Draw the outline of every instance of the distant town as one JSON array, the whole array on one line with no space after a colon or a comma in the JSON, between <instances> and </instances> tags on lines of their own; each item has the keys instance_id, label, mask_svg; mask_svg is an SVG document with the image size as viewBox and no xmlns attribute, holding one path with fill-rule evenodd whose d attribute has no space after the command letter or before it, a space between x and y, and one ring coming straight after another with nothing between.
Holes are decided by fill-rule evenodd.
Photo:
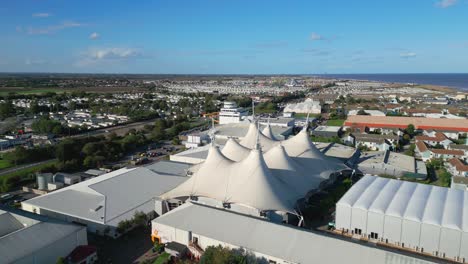
<instances>
[{"instance_id":1,"label":"distant town","mask_svg":"<svg viewBox=\"0 0 468 264\"><path fill-rule=\"evenodd\" d=\"M200 263L216 263L209 258L235 256L247 261L234 263L346 263L357 263L362 256L372 263L452 263L468 263L468 93L450 88L411 83L389 83L365 80L335 79L317 76L286 75L232 76L205 75L1 74L0 79L0 246L0 262L11 263ZM24 251L16 248L25 239ZM341 256L340 251L353 253Z\"/></svg>"}]
</instances>

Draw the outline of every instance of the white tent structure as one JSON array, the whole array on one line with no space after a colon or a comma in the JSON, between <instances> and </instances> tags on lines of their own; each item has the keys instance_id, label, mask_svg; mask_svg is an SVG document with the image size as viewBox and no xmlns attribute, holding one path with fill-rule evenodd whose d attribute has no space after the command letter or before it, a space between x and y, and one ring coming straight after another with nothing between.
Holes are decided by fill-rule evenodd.
<instances>
[{"instance_id":1,"label":"white tent structure","mask_svg":"<svg viewBox=\"0 0 468 264\"><path fill-rule=\"evenodd\" d=\"M350 189L337 203L336 220L336 228L357 235L436 256L453 260L468 260L468 192L460 190L402 181L371 176L365 176Z\"/></svg>"},{"instance_id":2,"label":"white tent structure","mask_svg":"<svg viewBox=\"0 0 468 264\"><path fill-rule=\"evenodd\" d=\"M266 136L262 133L259 130L257 126L253 121L250 125L246 135L240 140L240 144L245 147L250 149L254 149L256 146L257 142L257 138L258 136L258 141L260 145L262 148L262 150L267 151L271 148L278 143L278 142Z\"/></svg>"},{"instance_id":3,"label":"white tent structure","mask_svg":"<svg viewBox=\"0 0 468 264\"><path fill-rule=\"evenodd\" d=\"M348 168L344 164L337 160L333 158L325 156L312 142L305 128L295 136L284 141L283 145L287 154L291 157L300 165L304 168L307 173L313 175L314 177L319 176L323 179L328 179L332 173Z\"/></svg>"},{"instance_id":4,"label":"white tent structure","mask_svg":"<svg viewBox=\"0 0 468 264\"><path fill-rule=\"evenodd\" d=\"M239 212L251 214L258 214L262 212L276 212L296 214L295 207L298 200L306 196L309 191L317 189L323 181L329 179L329 175L347 167L322 154L311 141L305 130L289 140L282 142L272 140L261 133L256 125L252 122L246 135L239 143L234 139L230 138L221 150L213 144L209 150L206 160L192 168L193 176L183 183L172 190L162 195L162 200L181 199L194 199L201 203L219 207L226 207ZM238 208L248 206L248 210Z\"/></svg>"},{"instance_id":5,"label":"white tent structure","mask_svg":"<svg viewBox=\"0 0 468 264\"><path fill-rule=\"evenodd\" d=\"M162 195L162 199L168 199L182 197L204 197L213 199L223 203L242 205L253 208L259 211L280 211L284 212L295 213L294 209L296 202L301 196L299 193L273 175L267 166L263 157L263 153L258 149L250 150L249 154L246 158L239 162L235 162L229 159L222 154L218 147L212 146L205 162L201 164L198 170L191 178L172 190Z\"/></svg>"},{"instance_id":6,"label":"white tent structure","mask_svg":"<svg viewBox=\"0 0 468 264\"><path fill-rule=\"evenodd\" d=\"M238 162L242 160L248 156L250 152L250 149L245 147L241 145L235 140L233 138L229 138L222 150L222 154L232 160Z\"/></svg>"},{"instance_id":7,"label":"white tent structure","mask_svg":"<svg viewBox=\"0 0 468 264\"><path fill-rule=\"evenodd\" d=\"M272 140L277 141L277 139L274 135L271 128L271 125L268 123L264 128L262 131L263 136L264 135L268 138Z\"/></svg>"},{"instance_id":8,"label":"white tent structure","mask_svg":"<svg viewBox=\"0 0 468 264\"><path fill-rule=\"evenodd\" d=\"M323 180L323 179L315 177L312 175L307 173L305 169L288 155L282 145L277 145L267 152L265 153L264 157L267 165L275 176L282 181L303 195L303 196L307 194L307 192L318 187Z\"/></svg>"}]
</instances>

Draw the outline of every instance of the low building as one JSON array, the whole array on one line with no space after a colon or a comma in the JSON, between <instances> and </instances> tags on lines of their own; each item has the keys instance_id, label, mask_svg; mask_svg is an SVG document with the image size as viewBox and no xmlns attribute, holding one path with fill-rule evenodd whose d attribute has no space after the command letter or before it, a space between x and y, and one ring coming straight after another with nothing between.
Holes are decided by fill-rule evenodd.
<instances>
[{"instance_id":1,"label":"low building","mask_svg":"<svg viewBox=\"0 0 468 264\"><path fill-rule=\"evenodd\" d=\"M422 180L427 178L427 169L425 163L421 161L418 161L413 157L398 153L387 151L381 152L363 152L360 157L356 165L357 170L364 174L383 175L388 175L396 178L400 178L402 177Z\"/></svg>"},{"instance_id":2,"label":"low building","mask_svg":"<svg viewBox=\"0 0 468 264\"><path fill-rule=\"evenodd\" d=\"M362 110L366 115L373 116L385 116L387 115L383 112L378 110ZM350 110L347 115L349 116L358 115L360 110Z\"/></svg>"},{"instance_id":3,"label":"low building","mask_svg":"<svg viewBox=\"0 0 468 264\"><path fill-rule=\"evenodd\" d=\"M398 135L386 134L388 135L372 134L357 133L353 133L350 135L353 139L355 147L362 146L375 151L380 151L393 150L400 138Z\"/></svg>"},{"instance_id":4,"label":"low building","mask_svg":"<svg viewBox=\"0 0 468 264\"><path fill-rule=\"evenodd\" d=\"M336 229L340 232L351 235L357 239L361 238L370 241L389 245L394 248L402 248L440 258L444 261L458 261L463 263L468 260L468 224L466 220L468 215L468 192L454 189L372 176L365 176L356 183L351 188L338 202L336 208Z\"/></svg>"},{"instance_id":5,"label":"low building","mask_svg":"<svg viewBox=\"0 0 468 264\"><path fill-rule=\"evenodd\" d=\"M431 151L429 149L423 141L417 141L415 144L416 157L418 157L422 159L424 161L431 159L432 155Z\"/></svg>"},{"instance_id":6,"label":"low building","mask_svg":"<svg viewBox=\"0 0 468 264\"><path fill-rule=\"evenodd\" d=\"M136 212L143 212L150 217L154 216L155 197L173 188L186 180L186 177L158 173L148 168L140 167L131 169L125 168L114 171L61 189L26 201L22 202L23 210L67 221L86 225L89 232L108 235L115 238L120 235L117 228L121 221L132 219Z\"/></svg>"},{"instance_id":7,"label":"low building","mask_svg":"<svg viewBox=\"0 0 468 264\"><path fill-rule=\"evenodd\" d=\"M431 158L440 158L438 159L448 160L453 158L457 158L465 160L466 158L464 152L459 150L441 149L430 149L431 154Z\"/></svg>"},{"instance_id":8,"label":"low building","mask_svg":"<svg viewBox=\"0 0 468 264\"><path fill-rule=\"evenodd\" d=\"M321 137L325 137L330 138L335 137L339 137L341 136L342 128L341 126L319 126L312 130L311 134L314 136Z\"/></svg>"},{"instance_id":9,"label":"low building","mask_svg":"<svg viewBox=\"0 0 468 264\"><path fill-rule=\"evenodd\" d=\"M451 179L451 188L456 189L462 190L464 191L468 191L468 177L458 176L453 176Z\"/></svg>"},{"instance_id":10,"label":"low building","mask_svg":"<svg viewBox=\"0 0 468 264\"><path fill-rule=\"evenodd\" d=\"M446 166L451 174L454 176L468 177L468 165L467 165L459 159L457 158L453 158L448 161Z\"/></svg>"},{"instance_id":11,"label":"low building","mask_svg":"<svg viewBox=\"0 0 468 264\"><path fill-rule=\"evenodd\" d=\"M87 237L86 228L82 226L54 220L28 212L4 207L0 207L0 263L25 263L29 264L50 263L56 263L60 256L64 258L77 247L87 245Z\"/></svg>"},{"instance_id":12,"label":"low building","mask_svg":"<svg viewBox=\"0 0 468 264\"><path fill-rule=\"evenodd\" d=\"M449 139L441 132L436 132L432 134L431 134L428 136L416 136L415 139L416 143L418 141L422 141L426 143L428 145L434 147L439 145L445 147L443 148L448 149L448 146L453 143L450 139Z\"/></svg>"},{"instance_id":13,"label":"low building","mask_svg":"<svg viewBox=\"0 0 468 264\"><path fill-rule=\"evenodd\" d=\"M67 263L72 264L92 264L97 262L98 258L97 252L97 248L96 247L87 245L82 245L84 246L79 246L72 251L66 258Z\"/></svg>"},{"instance_id":14,"label":"low building","mask_svg":"<svg viewBox=\"0 0 468 264\"><path fill-rule=\"evenodd\" d=\"M252 254L266 263L318 263L325 264L332 263L369 264L379 263L394 264L407 262L421 264L432 263L432 261L417 258L413 256L401 254L395 251L387 251L382 248L345 240L324 234L284 224L270 222L262 219L233 212L220 208L211 207L189 202L152 221L152 239L167 244L173 242L187 246L192 252L197 253L197 249L204 250L210 246L222 246L234 249L243 249Z\"/></svg>"}]
</instances>

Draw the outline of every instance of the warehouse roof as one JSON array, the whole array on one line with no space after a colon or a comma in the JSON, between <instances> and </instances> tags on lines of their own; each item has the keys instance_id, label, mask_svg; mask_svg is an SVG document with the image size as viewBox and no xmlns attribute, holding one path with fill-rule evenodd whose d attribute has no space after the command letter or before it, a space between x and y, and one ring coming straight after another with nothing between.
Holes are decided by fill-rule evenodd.
<instances>
[{"instance_id":1,"label":"warehouse roof","mask_svg":"<svg viewBox=\"0 0 468 264\"><path fill-rule=\"evenodd\" d=\"M464 231L468 232L468 221L463 221L463 219L468 219L468 192L460 190L409 182L404 182L392 179L383 178L372 176L365 176L360 180L338 201L337 205L343 205L382 213L410 220Z\"/></svg>"},{"instance_id":2,"label":"warehouse roof","mask_svg":"<svg viewBox=\"0 0 468 264\"><path fill-rule=\"evenodd\" d=\"M365 125L371 127L391 127L406 128L409 124L413 124L417 129L444 129L460 131L468 131L468 119L458 119L436 118L414 117L409 117L387 116L382 117L378 116L360 116L358 115L354 116L348 116L344 126Z\"/></svg>"},{"instance_id":3,"label":"warehouse roof","mask_svg":"<svg viewBox=\"0 0 468 264\"><path fill-rule=\"evenodd\" d=\"M188 171L192 165L187 163L172 161L168 161L162 160L155 163L145 166L146 168L158 173L161 174L180 176L186 176Z\"/></svg>"},{"instance_id":4,"label":"warehouse roof","mask_svg":"<svg viewBox=\"0 0 468 264\"><path fill-rule=\"evenodd\" d=\"M420 264L432 262L410 256L397 253L358 243L336 238L331 236L268 221L231 212L226 210L191 203L187 203L152 221L154 223L172 227L179 230L190 231L194 234L203 236L251 251L282 259L294 263L371 263L385 263L389 264L406 263Z\"/></svg>"},{"instance_id":5,"label":"warehouse roof","mask_svg":"<svg viewBox=\"0 0 468 264\"><path fill-rule=\"evenodd\" d=\"M128 169L124 168L56 191L28 200L22 203L35 206L56 212L95 222L116 226L120 220L126 219L137 211L150 211L154 206L153 199L163 193L171 189L187 179L186 177L159 174L153 171L143 167Z\"/></svg>"},{"instance_id":6,"label":"warehouse roof","mask_svg":"<svg viewBox=\"0 0 468 264\"><path fill-rule=\"evenodd\" d=\"M80 226L49 219L44 217L27 212L2 207L0 210L0 228L3 229L5 225L12 227L13 224L15 228L6 233L0 235L0 254L2 262L9 263L13 262L41 249L51 245L57 241L74 233L86 227Z\"/></svg>"}]
</instances>

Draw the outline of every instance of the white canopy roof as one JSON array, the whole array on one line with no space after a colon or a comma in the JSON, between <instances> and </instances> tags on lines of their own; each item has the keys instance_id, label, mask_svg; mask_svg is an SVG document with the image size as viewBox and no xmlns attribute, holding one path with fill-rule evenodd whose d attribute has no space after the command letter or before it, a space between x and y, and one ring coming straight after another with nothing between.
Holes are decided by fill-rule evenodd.
<instances>
[{"instance_id":1,"label":"white canopy roof","mask_svg":"<svg viewBox=\"0 0 468 264\"><path fill-rule=\"evenodd\" d=\"M261 133L263 134L267 137L271 139L276 141L277 140L272 131L270 124L268 123L262 131Z\"/></svg>"},{"instance_id":2,"label":"white canopy roof","mask_svg":"<svg viewBox=\"0 0 468 264\"><path fill-rule=\"evenodd\" d=\"M333 158L325 156L312 142L306 130L303 130L295 136L284 141L283 145L288 155L294 158L294 160L304 168L306 172L312 176L319 176L323 179L328 179L331 173L345 169L346 167L344 164Z\"/></svg>"},{"instance_id":3,"label":"white canopy roof","mask_svg":"<svg viewBox=\"0 0 468 264\"><path fill-rule=\"evenodd\" d=\"M251 123L249 127L249 129L246 135L241 139L240 143L241 145L250 149L254 149L256 147L257 141L257 135L259 143L264 151L268 150L276 144L277 144L277 141L271 139L266 136L259 131L256 124L255 123Z\"/></svg>"},{"instance_id":4,"label":"white canopy roof","mask_svg":"<svg viewBox=\"0 0 468 264\"><path fill-rule=\"evenodd\" d=\"M319 184L324 180L314 176L306 172L305 169L290 157L287 154L283 146L281 145L277 145L267 152L266 152L264 156L266 164L271 170L274 175L300 193L304 195L309 191L319 186Z\"/></svg>"},{"instance_id":5,"label":"white canopy roof","mask_svg":"<svg viewBox=\"0 0 468 264\"><path fill-rule=\"evenodd\" d=\"M199 196L212 198L223 202L240 204L261 210L274 210L294 213L294 207L297 200L301 198L301 194L293 189L273 175L266 164L261 151L256 149L250 151L248 157L239 162L235 162L227 158L220 152L218 147L213 146L210 150L206 160L192 177L174 189L162 195L162 199L167 199L180 197Z\"/></svg>"},{"instance_id":6,"label":"white canopy roof","mask_svg":"<svg viewBox=\"0 0 468 264\"><path fill-rule=\"evenodd\" d=\"M221 152L218 147L211 146L205 162L197 165L195 169L190 169L194 173L192 177L174 189L162 195L163 199L194 196L207 197L221 202L238 204L251 207L260 210L274 210L294 213L294 207L298 199L304 197L308 191L317 188L324 179L328 179L330 174L347 167L338 161L327 157L319 151L311 141L305 130L284 143L283 147L280 142L269 139L259 131L253 122L247 134L239 143L233 139L229 139ZM262 145L257 148L257 141ZM266 145L266 153L262 153Z\"/></svg>"},{"instance_id":7,"label":"white canopy roof","mask_svg":"<svg viewBox=\"0 0 468 264\"><path fill-rule=\"evenodd\" d=\"M237 162L242 160L248 156L251 150L241 145L235 140L231 138L229 138L222 150L223 155L224 155L230 159Z\"/></svg>"}]
</instances>

